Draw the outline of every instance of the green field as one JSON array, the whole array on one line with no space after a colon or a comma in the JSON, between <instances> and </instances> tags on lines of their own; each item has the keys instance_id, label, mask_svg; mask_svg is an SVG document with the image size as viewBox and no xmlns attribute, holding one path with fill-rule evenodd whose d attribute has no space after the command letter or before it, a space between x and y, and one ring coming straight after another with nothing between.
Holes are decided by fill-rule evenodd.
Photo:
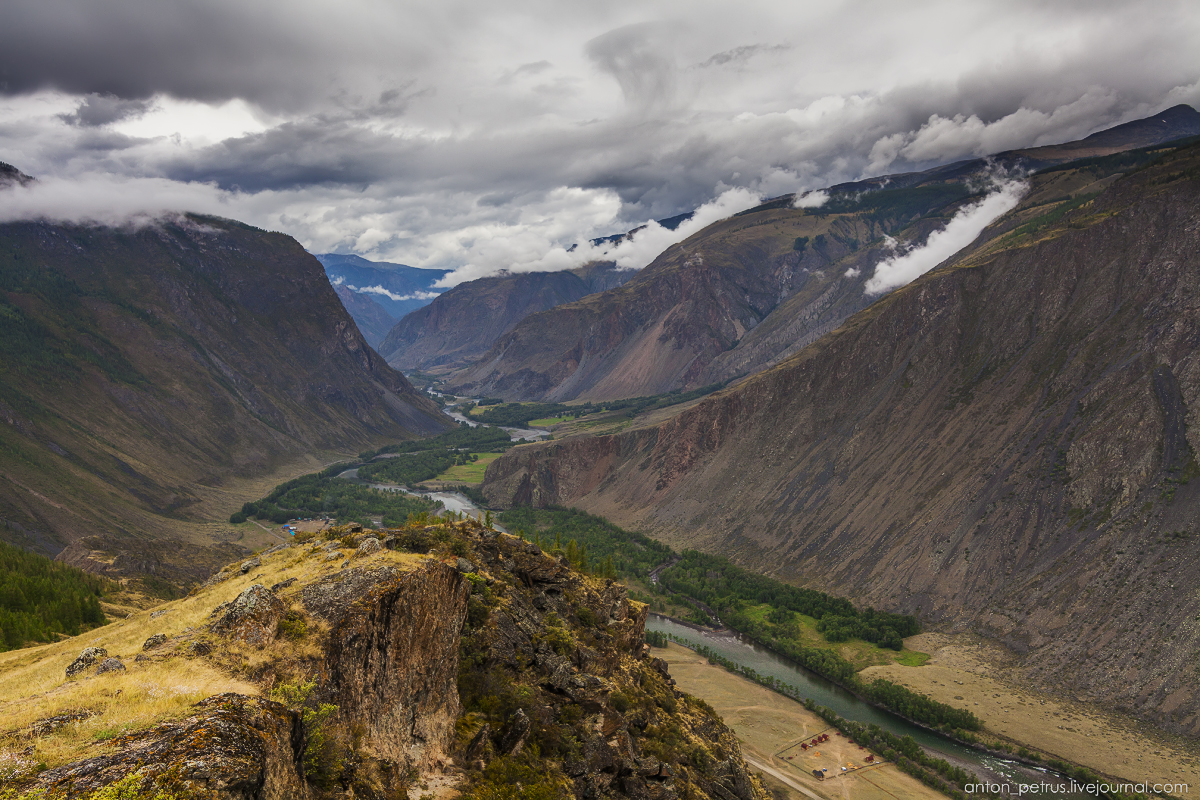
<instances>
[{"instance_id":1,"label":"green field","mask_svg":"<svg viewBox=\"0 0 1200 800\"><path fill-rule=\"evenodd\" d=\"M469 483L482 483L487 465L499 457L501 453L471 453L479 459L469 464L454 466L436 476L435 480L448 481L459 481Z\"/></svg>"},{"instance_id":2,"label":"green field","mask_svg":"<svg viewBox=\"0 0 1200 800\"><path fill-rule=\"evenodd\" d=\"M574 419L574 416L560 416L556 417L549 417L530 420L527 424L532 427L547 427Z\"/></svg>"}]
</instances>

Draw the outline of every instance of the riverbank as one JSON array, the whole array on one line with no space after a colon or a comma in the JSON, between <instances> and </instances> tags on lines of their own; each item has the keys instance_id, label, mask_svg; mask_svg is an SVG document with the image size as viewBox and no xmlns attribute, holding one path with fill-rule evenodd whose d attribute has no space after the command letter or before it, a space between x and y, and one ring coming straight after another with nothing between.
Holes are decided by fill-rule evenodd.
<instances>
[{"instance_id":1,"label":"riverbank","mask_svg":"<svg viewBox=\"0 0 1200 800\"><path fill-rule=\"evenodd\" d=\"M922 667L880 666L866 668L861 674L864 679L884 678L944 702L966 706L984 721L985 730L1045 755L1052 755L1108 775L1132 781L1185 783L1200 787L1200 755L1195 743L1157 731L1132 718L1030 688L1021 678L1019 665L997 646L970 636L924 633L905 641L907 646L932 654L929 661Z\"/></svg>"},{"instance_id":2,"label":"riverbank","mask_svg":"<svg viewBox=\"0 0 1200 800\"><path fill-rule=\"evenodd\" d=\"M790 800L890 800L897 798L920 800L945 800L944 796L902 772L893 764L866 765L866 751L838 734L810 751L791 746L824 732L835 733L826 721L800 704L749 680L708 663L707 659L686 648L670 642L666 649L655 648L651 653L667 661L672 676L680 689L708 702L735 732L750 763L763 771L769 785ZM811 774L814 768L825 768L832 777L822 781ZM848 765L858 767L843 774L841 769Z\"/></svg>"}]
</instances>

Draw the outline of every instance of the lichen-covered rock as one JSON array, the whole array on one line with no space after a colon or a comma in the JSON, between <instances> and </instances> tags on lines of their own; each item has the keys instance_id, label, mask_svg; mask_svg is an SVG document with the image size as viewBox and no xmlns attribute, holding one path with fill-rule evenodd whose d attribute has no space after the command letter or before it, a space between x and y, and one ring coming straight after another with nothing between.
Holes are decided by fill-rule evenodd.
<instances>
[{"instance_id":1,"label":"lichen-covered rock","mask_svg":"<svg viewBox=\"0 0 1200 800\"><path fill-rule=\"evenodd\" d=\"M145 651L155 648L166 642L167 636L162 633L158 633L147 638L143 645L142 650Z\"/></svg>"},{"instance_id":2,"label":"lichen-covered rock","mask_svg":"<svg viewBox=\"0 0 1200 800\"><path fill-rule=\"evenodd\" d=\"M99 661L107 657L109 652L104 648L90 647L83 650L80 654L66 669L66 676L71 677L85 671Z\"/></svg>"},{"instance_id":3,"label":"lichen-covered rock","mask_svg":"<svg viewBox=\"0 0 1200 800\"><path fill-rule=\"evenodd\" d=\"M259 583L245 589L235 600L216 608L211 616L210 631L252 645L261 646L271 642L275 637L280 619L286 609L283 603L272 593Z\"/></svg>"},{"instance_id":4,"label":"lichen-covered rock","mask_svg":"<svg viewBox=\"0 0 1200 800\"><path fill-rule=\"evenodd\" d=\"M198 589L203 590L209 588L225 581L234 576L235 572L225 569L209 577Z\"/></svg>"},{"instance_id":5,"label":"lichen-covered rock","mask_svg":"<svg viewBox=\"0 0 1200 800\"><path fill-rule=\"evenodd\" d=\"M366 537L356 550L356 557L364 557L379 552L383 549L382 545L378 539L373 537Z\"/></svg>"},{"instance_id":6,"label":"lichen-covered rock","mask_svg":"<svg viewBox=\"0 0 1200 800\"><path fill-rule=\"evenodd\" d=\"M423 771L447 760L461 707L457 689L460 631L465 617L469 590L466 580L450 566L430 561L420 569L403 571L390 567L349 569L305 588L302 595L306 609L332 623L326 653L329 685L341 719L350 727L358 727L376 755Z\"/></svg>"},{"instance_id":7,"label":"lichen-covered rock","mask_svg":"<svg viewBox=\"0 0 1200 800\"><path fill-rule=\"evenodd\" d=\"M195 714L180 722L170 722L114 740L115 752L43 772L29 788L53 793L66 790L72 797L85 796L137 773L146 787L158 785L178 792L220 800L282 800L287 797L302 800L311 796L298 765L303 748L303 731L298 715L276 702L234 694L212 695L195 706Z\"/></svg>"},{"instance_id":8,"label":"lichen-covered rock","mask_svg":"<svg viewBox=\"0 0 1200 800\"><path fill-rule=\"evenodd\" d=\"M261 558L255 557L242 563L240 567L240 574L247 574L250 570L261 566Z\"/></svg>"},{"instance_id":9,"label":"lichen-covered rock","mask_svg":"<svg viewBox=\"0 0 1200 800\"><path fill-rule=\"evenodd\" d=\"M127 668L120 660L114 657L109 657L100 663L96 669L96 675L112 672L125 672Z\"/></svg>"}]
</instances>

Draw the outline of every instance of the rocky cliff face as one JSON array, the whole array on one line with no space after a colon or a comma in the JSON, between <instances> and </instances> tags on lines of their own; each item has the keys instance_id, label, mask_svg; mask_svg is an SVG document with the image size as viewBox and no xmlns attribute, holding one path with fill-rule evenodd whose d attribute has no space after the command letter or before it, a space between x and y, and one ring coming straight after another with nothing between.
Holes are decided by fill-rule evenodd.
<instances>
[{"instance_id":1,"label":"rocky cliff face","mask_svg":"<svg viewBox=\"0 0 1200 800\"><path fill-rule=\"evenodd\" d=\"M354 292L342 284L334 288L343 305L354 320L359 330L369 345L376 348L398 320L387 313L385 309L368 295Z\"/></svg>"},{"instance_id":2,"label":"rocky cliff face","mask_svg":"<svg viewBox=\"0 0 1200 800\"><path fill-rule=\"evenodd\" d=\"M334 531L332 539L281 547L215 576L192 597L159 610L162 629L219 596L232 597L214 608L203 626L150 636L135 657L117 629L98 632L105 647L90 650L55 694L111 695L115 675L128 675L138 687L199 664L250 681L242 691L224 691L201 700L184 716L78 745L80 759L11 775L8 789L84 798L120 787L123 796L271 800L298 798L399 798L422 782L473 790L481 796L511 796L518 784L564 797L767 800L762 784L746 768L733 735L706 706L675 690L664 662L647 657L643 637L646 607L628 601L623 586L587 577L528 543L469 522L444 522L373 534ZM22 730L0 730L0 749L17 740L27 753L63 760L63 737L72 723L106 724L103 711L85 708L40 719ZM153 718L152 700L170 689L161 685L126 702L147 704L145 718ZM17 717L37 698L22 698L5 706ZM61 669L61 656L43 655L50 668Z\"/></svg>"},{"instance_id":3,"label":"rocky cliff face","mask_svg":"<svg viewBox=\"0 0 1200 800\"><path fill-rule=\"evenodd\" d=\"M396 368L443 372L467 365L485 353L497 339L527 316L621 285L635 273L616 269L613 263L597 263L569 271L507 274L462 283L433 300L430 304L408 314L391 330L379 345L379 351Z\"/></svg>"},{"instance_id":4,"label":"rocky cliff face","mask_svg":"<svg viewBox=\"0 0 1200 800\"><path fill-rule=\"evenodd\" d=\"M1200 580L1199 477L1200 337L1200 223L1200 153L1194 145L1121 177L1101 165L1036 175L1027 200L951 263L887 297L781 364L656 426L607 437L586 437L519 448L489 466L485 492L497 502L572 504L643 528L676 545L718 550L781 578L835 592L890 610L918 613L929 624L983 632L1023 654L1028 675L1054 690L1123 707L1176 732L1200 733Z\"/></svg>"},{"instance_id":5,"label":"rocky cliff face","mask_svg":"<svg viewBox=\"0 0 1200 800\"><path fill-rule=\"evenodd\" d=\"M792 209L792 196L781 197L713 225L664 252L635 279L620 289L530 317L499 339L472 367L450 378L449 385L461 392L521 400L615 399L699 387L751 374L781 361L832 330L871 301L861 290L873 267L891 253L887 236L917 244L942 224L998 165L1021 173L1078 158L1101 156L1200 133L1200 114L1186 105L1072 143L1014 151L916 173L888 176L830 188L830 201L816 209Z\"/></svg>"},{"instance_id":6,"label":"rocky cliff face","mask_svg":"<svg viewBox=\"0 0 1200 800\"><path fill-rule=\"evenodd\" d=\"M233 555L179 533L176 522L228 516L237 502L222 494L228 483L263 476L321 451L354 449L386 439L407 438L443 431L451 422L369 347L342 306L316 261L292 239L222 219L184 217L135 230L20 222L0 226L0 469L0 513L7 537L78 564L122 574L151 573L180 583L201 577Z\"/></svg>"}]
</instances>

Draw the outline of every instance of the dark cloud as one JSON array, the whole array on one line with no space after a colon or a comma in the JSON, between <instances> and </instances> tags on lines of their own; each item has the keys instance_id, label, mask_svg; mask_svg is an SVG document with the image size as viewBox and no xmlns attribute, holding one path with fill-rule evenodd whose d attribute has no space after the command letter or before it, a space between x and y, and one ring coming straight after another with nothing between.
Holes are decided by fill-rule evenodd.
<instances>
[{"instance_id":1,"label":"dark cloud","mask_svg":"<svg viewBox=\"0 0 1200 800\"><path fill-rule=\"evenodd\" d=\"M673 0L566 5L540 0L379 3L372 0L178 0L7 0L0 9L0 158L32 174L175 182L196 189L155 196L194 197L207 208L217 203L252 222L293 233L308 245L427 266L547 264L545 252L695 208L736 188L771 196L883 173L910 170L1003 149L1064 141L1183 102L1200 105L1200 66L1192 53L1200 36L1200 16L1190 2L977 2L782 4L768 0L706 5Z\"/></svg>"},{"instance_id":2,"label":"dark cloud","mask_svg":"<svg viewBox=\"0 0 1200 800\"><path fill-rule=\"evenodd\" d=\"M93 93L84 98L74 112L59 117L69 124L86 127L94 127L107 125L143 115L153 107L153 102L145 100L130 100L119 98L110 94L97 94Z\"/></svg>"}]
</instances>

